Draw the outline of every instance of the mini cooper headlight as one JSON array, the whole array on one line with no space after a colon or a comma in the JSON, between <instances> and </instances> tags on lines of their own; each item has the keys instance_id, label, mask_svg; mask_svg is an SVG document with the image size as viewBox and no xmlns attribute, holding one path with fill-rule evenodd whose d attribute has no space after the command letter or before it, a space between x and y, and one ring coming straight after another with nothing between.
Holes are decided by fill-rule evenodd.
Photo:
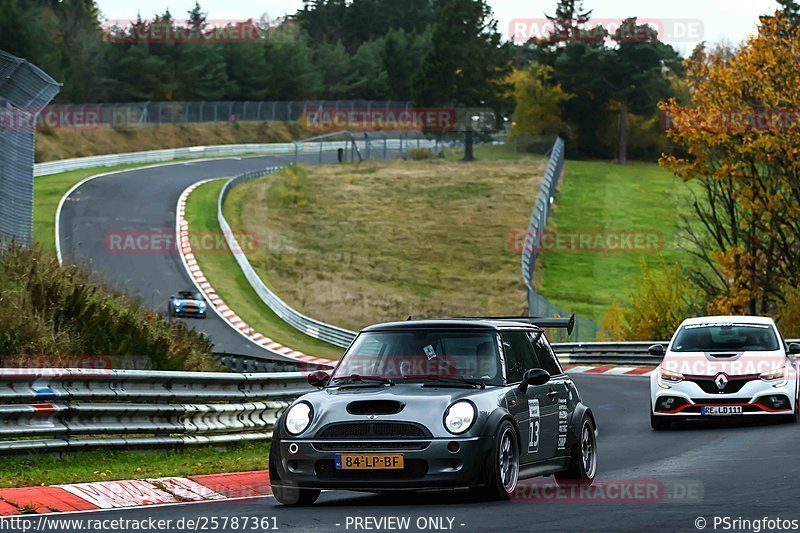
<instances>
[{"instance_id":1,"label":"mini cooper headlight","mask_svg":"<svg viewBox=\"0 0 800 533\"><path fill-rule=\"evenodd\" d=\"M311 422L312 414L312 410L309 404L304 402L300 402L289 409L285 418L285 425L288 432L293 435L298 435L307 429Z\"/></svg>"},{"instance_id":2,"label":"mini cooper headlight","mask_svg":"<svg viewBox=\"0 0 800 533\"><path fill-rule=\"evenodd\" d=\"M450 433L459 434L466 432L472 425L476 417L476 410L472 403L465 401L458 401L450 406L445 413L444 422L445 427Z\"/></svg>"},{"instance_id":3,"label":"mini cooper headlight","mask_svg":"<svg viewBox=\"0 0 800 533\"><path fill-rule=\"evenodd\" d=\"M206 303L201 301L200 303L199 301L199 308L201 309L205 309L206 307Z\"/></svg>"}]
</instances>

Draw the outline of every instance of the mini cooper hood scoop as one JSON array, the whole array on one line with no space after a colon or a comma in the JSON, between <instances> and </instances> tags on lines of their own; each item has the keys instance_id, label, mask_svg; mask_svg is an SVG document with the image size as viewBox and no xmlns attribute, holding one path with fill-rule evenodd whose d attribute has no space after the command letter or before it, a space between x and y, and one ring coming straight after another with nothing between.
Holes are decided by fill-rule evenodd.
<instances>
[{"instance_id":1,"label":"mini cooper hood scoop","mask_svg":"<svg viewBox=\"0 0 800 533\"><path fill-rule=\"evenodd\" d=\"M352 401L347 406L347 412L356 415L387 415L396 414L402 411L405 406L404 402L393 400L362 400L360 401Z\"/></svg>"}]
</instances>

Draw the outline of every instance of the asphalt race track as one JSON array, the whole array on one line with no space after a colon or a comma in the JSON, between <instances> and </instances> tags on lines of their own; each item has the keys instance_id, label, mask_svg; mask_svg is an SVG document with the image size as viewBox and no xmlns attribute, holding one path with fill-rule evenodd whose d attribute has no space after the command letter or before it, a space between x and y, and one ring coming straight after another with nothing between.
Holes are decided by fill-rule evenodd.
<instances>
[{"instance_id":1,"label":"asphalt race track","mask_svg":"<svg viewBox=\"0 0 800 533\"><path fill-rule=\"evenodd\" d=\"M119 253L110 251L105 241L108 235L128 235L135 231L167 236L174 234L176 221L175 209L180 195L191 184L210 178L230 177L244 172L276 165L289 165L291 158L278 156L265 156L178 163L111 174L87 182L73 191L64 203L58 229L64 261L88 265L92 272L115 287L141 299L146 306L165 314L169 296L179 290L195 288L176 251ZM210 310L205 320L186 319L188 324L208 334L214 344L214 351L275 360L288 360L283 356L267 350L245 338ZM306 155L301 161L317 163L319 155ZM335 162L336 153L324 153L324 162Z\"/></svg>"},{"instance_id":2,"label":"asphalt race track","mask_svg":"<svg viewBox=\"0 0 800 533\"><path fill-rule=\"evenodd\" d=\"M623 504L613 498L593 503L570 498L535 500L522 494L514 501L489 503L476 500L466 491L456 491L375 495L334 491L324 493L312 508L289 508L280 506L270 497L243 500L85 513L52 515L63 518L143 520L149 518L178 520L209 518L274 517L279 531L361 531L378 530L411 531L547 531L593 530L714 531L714 517L800 520L797 496L800 463L797 459L798 425L753 423L742 426L719 424L690 425L667 432L651 432L648 416L648 383L646 378L580 374L574 376L585 402L594 409L600 431L598 439L599 461L596 486L607 486L606 494L612 497L609 481L620 480L634 486L657 487L644 498L629 497ZM375 522L360 522L365 527L356 527L356 519L410 517L408 529L379 527ZM552 485L550 478L539 478L537 494L548 496L543 484ZM212 531L266 531L261 528L244 528L208 529ZM428 518L443 518L443 526L421 522ZM57 533L71 529L51 529ZM720 523L715 531L725 530Z\"/></svg>"},{"instance_id":3,"label":"asphalt race track","mask_svg":"<svg viewBox=\"0 0 800 533\"><path fill-rule=\"evenodd\" d=\"M270 497L221 502L57 515L52 518L143 519L183 519L239 517L273 518L281 531L433 531L674 530L697 531L696 521L714 531L714 517L800 520L798 497L800 465L797 424L750 423L743 427L720 423L685 426L668 432L651 432L648 416L649 394L646 377L576 374L575 378L585 402L593 408L599 425L598 492L582 498L554 492L552 478L541 478L520 490L512 502L481 502L465 491L455 491L374 495L333 491L324 493L312 509L281 507ZM179 163L113 174L84 183L64 202L59 229L64 260L90 265L94 273L118 288L141 298L145 305L164 312L169 294L193 285L177 253L108 253L105 242L106 232L151 231L174 232L176 203L181 192L192 183L274 165L288 165L288 158L274 156ZM217 351L274 359L281 359L244 338L212 312L206 320L189 320L191 325L209 334ZM408 527L395 528L380 520L389 517L410 518ZM226 529L208 527L207 531L264 531L231 523ZM79 531L55 527L51 521L48 531ZM310 155L306 161L315 163L318 156ZM627 487L630 493L620 495L621 487ZM336 156L326 153L326 162ZM426 518L442 521L425 523Z\"/></svg>"}]
</instances>

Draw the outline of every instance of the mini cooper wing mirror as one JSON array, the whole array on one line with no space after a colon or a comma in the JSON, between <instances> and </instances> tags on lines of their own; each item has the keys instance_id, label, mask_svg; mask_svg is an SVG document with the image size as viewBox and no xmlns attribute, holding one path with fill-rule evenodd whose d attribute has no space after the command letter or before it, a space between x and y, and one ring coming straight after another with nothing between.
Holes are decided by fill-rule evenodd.
<instances>
[{"instance_id":1,"label":"mini cooper wing mirror","mask_svg":"<svg viewBox=\"0 0 800 533\"><path fill-rule=\"evenodd\" d=\"M662 344L653 344L648 348L648 352L650 355L663 357L665 354L665 350Z\"/></svg>"},{"instance_id":2,"label":"mini cooper wing mirror","mask_svg":"<svg viewBox=\"0 0 800 533\"><path fill-rule=\"evenodd\" d=\"M310 385L316 387L321 388L326 385L330 379L330 374L325 371L319 370L309 374L307 378Z\"/></svg>"},{"instance_id":3,"label":"mini cooper wing mirror","mask_svg":"<svg viewBox=\"0 0 800 533\"><path fill-rule=\"evenodd\" d=\"M788 346L787 354L796 356L800 355L800 343L790 343Z\"/></svg>"},{"instance_id":4,"label":"mini cooper wing mirror","mask_svg":"<svg viewBox=\"0 0 800 533\"><path fill-rule=\"evenodd\" d=\"M533 386L546 384L550 379L550 373L543 369L537 368L526 371L519 386L519 390L523 393L527 391L528 386L535 385Z\"/></svg>"}]
</instances>

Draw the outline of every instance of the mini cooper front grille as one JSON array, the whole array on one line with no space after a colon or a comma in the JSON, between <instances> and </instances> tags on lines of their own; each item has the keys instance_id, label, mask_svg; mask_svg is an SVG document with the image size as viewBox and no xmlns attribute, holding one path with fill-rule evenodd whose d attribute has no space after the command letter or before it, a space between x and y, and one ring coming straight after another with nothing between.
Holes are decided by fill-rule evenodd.
<instances>
[{"instance_id":1,"label":"mini cooper front grille","mask_svg":"<svg viewBox=\"0 0 800 533\"><path fill-rule=\"evenodd\" d=\"M410 423L373 421L365 421L363 422L355 422L337 423L326 426L318 433L317 438L326 439L380 438L407 439L432 438L432 436L428 430L421 425Z\"/></svg>"},{"instance_id":2,"label":"mini cooper front grille","mask_svg":"<svg viewBox=\"0 0 800 533\"><path fill-rule=\"evenodd\" d=\"M371 442L317 442L312 445L318 451L339 451L343 452L354 451L396 451L423 450L427 448L430 443L426 441L420 442Z\"/></svg>"}]
</instances>

